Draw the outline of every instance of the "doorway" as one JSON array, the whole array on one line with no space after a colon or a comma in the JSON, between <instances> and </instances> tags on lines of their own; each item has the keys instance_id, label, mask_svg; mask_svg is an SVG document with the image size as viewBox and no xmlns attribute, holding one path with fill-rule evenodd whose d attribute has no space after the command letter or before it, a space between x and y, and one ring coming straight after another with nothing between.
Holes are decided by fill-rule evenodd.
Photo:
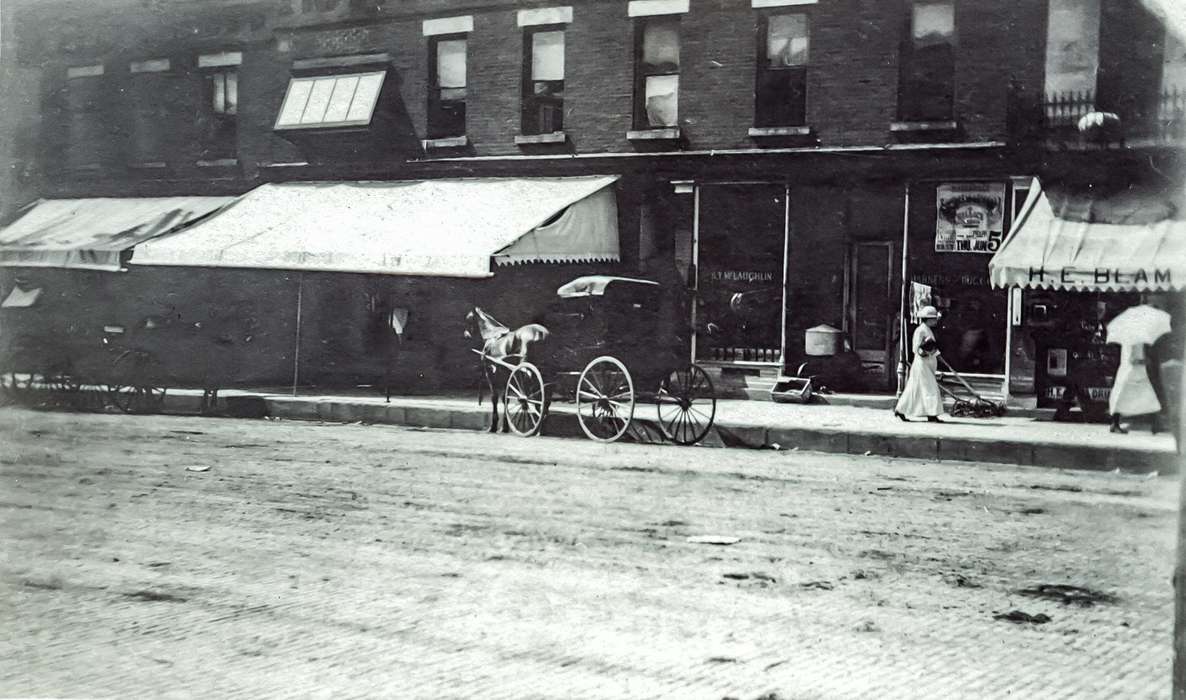
<instances>
[{"instance_id":1,"label":"doorway","mask_svg":"<svg viewBox=\"0 0 1186 700\"><path fill-rule=\"evenodd\" d=\"M847 277L846 330L854 350L861 359L864 377L870 388L879 390L888 388L892 374L893 317L897 310L897 301L893 291L894 272L893 244L885 241L852 243L848 252Z\"/></svg>"}]
</instances>

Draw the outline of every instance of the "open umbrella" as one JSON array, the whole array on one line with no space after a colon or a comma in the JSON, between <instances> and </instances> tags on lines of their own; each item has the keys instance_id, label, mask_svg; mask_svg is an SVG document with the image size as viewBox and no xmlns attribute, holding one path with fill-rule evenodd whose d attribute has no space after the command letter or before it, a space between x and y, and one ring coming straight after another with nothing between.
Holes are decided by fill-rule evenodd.
<instances>
[{"instance_id":1,"label":"open umbrella","mask_svg":"<svg viewBox=\"0 0 1186 700\"><path fill-rule=\"evenodd\" d=\"M1122 345L1131 345L1152 344L1171 330L1171 316L1166 312L1148 305L1139 305L1126 310L1113 319L1107 326L1107 342Z\"/></svg>"}]
</instances>

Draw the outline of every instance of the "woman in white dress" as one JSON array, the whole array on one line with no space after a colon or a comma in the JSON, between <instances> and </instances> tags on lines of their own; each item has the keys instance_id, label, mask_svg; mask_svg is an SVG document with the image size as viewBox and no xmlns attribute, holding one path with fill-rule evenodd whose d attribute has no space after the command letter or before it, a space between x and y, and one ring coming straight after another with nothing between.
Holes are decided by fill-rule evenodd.
<instances>
[{"instance_id":1,"label":"woman in white dress","mask_svg":"<svg viewBox=\"0 0 1186 700\"><path fill-rule=\"evenodd\" d=\"M911 345L914 355L914 360L911 364L904 389L894 409L894 415L903 421L909 422L907 417L926 417L929 422L941 422L938 416L943 410L942 398L936 374L939 353L933 329L938 323L941 314L932 306L924 306L917 315L921 322L913 333Z\"/></svg>"},{"instance_id":2,"label":"woman in white dress","mask_svg":"<svg viewBox=\"0 0 1186 700\"><path fill-rule=\"evenodd\" d=\"M1112 419L1110 433L1127 433L1121 425L1121 418L1151 414L1155 416L1161 411L1162 407L1148 374L1146 364L1148 360L1147 352L1148 346L1141 344L1122 345L1120 363L1109 398L1109 409ZM1155 433L1157 430L1157 421L1154 416L1153 423Z\"/></svg>"}]
</instances>

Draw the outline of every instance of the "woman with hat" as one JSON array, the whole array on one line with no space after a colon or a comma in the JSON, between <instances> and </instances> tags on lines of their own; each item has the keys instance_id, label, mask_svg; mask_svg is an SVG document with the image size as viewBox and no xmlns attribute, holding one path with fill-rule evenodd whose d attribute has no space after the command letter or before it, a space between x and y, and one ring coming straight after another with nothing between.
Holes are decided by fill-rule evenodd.
<instances>
[{"instance_id":1,"label":"woman with hat","mask_svg":"<svg viewBox=\"0 0 1186 700\"><path fill-rule=\"evenodd\" d=\"M929 422L941 422L938 417L943 409L942 397L936 375L939 351L933 329L938 323L940 315L935 307L928 305L919 310L918 317L921 322L913 333L911 345L915 358L911 364L904 389L894 409L894 415L903 421L909 422L908 417L919 417L926 416Z\"/></svg>"}]
</instances>

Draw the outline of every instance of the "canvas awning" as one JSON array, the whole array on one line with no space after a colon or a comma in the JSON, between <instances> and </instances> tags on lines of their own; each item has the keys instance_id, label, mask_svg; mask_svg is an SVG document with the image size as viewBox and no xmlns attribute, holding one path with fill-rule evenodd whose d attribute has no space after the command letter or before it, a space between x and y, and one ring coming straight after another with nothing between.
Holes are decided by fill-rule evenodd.
<instances>
[{"instance_id":1,"label":"canvas awning","mask_svg":"<svg viewBox=\"0 0 1186 700\"><path fill-rule=\"evenodd\" d=\"M0 266L53 267L115 271L120 269L120 253L145 240L168 232L206 216L234 200L230 197L176 197L51 199L34 202L10 225L0 230Z\"/></svg>"},{"instance_id":2,"label":"canvas awning","mask_svg":"<svg viewBox=\"0 0 1186 700\"><path fill-rule=\"evenodd\" d=\"M1053 187L1045 190L1035 179L1023 208L1003 244L988 265L992 286L1097 291L1158 291L1186 288L1186 204L1180 192L1166 194L1134 189L1107 197L1065 192Z\"/></svg>"},{"instance_id":3,"label":"canvas awning","mask_svg":"<svg viewBox=\"0 0 1186 700\"><path fill-rule=\"evenodd\" d=\"M242 196L236 203L209 220L137 247L131 262L137 265L174 265L465 277L490 277L492 258L500 263L617 261L619 256L616 200L611 186L617 176L553 178L488 178L387 182L310 182L266 184Z\"/></svg>"}]
</instances>

